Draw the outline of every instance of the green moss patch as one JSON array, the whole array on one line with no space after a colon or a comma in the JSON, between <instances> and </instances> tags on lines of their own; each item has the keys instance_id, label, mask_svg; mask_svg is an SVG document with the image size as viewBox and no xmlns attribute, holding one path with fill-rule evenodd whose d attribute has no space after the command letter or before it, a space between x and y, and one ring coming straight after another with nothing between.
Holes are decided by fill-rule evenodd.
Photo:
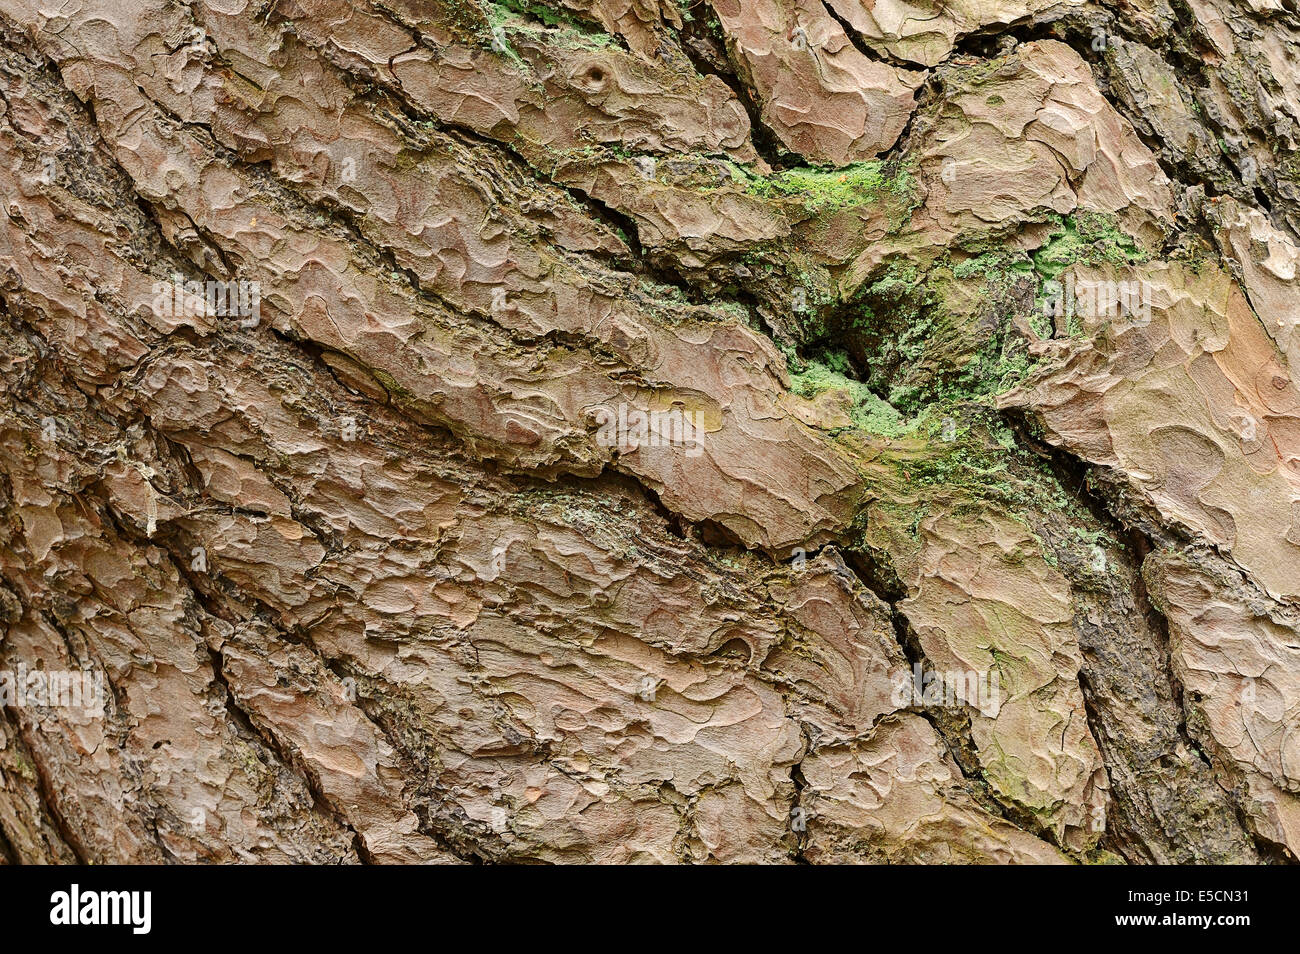
<instances>
[{"instance_id":1,"label":"green moss patch","mask_svg":"<svg viewBox=\"0 0 1300 954\"><path fill-rule=\"evenodd\" d=\"M562 10L522 0L495 0L486 6L493 33L503 37L511 33L528 36L565 47L577 47L595 50L618 46L616 39L595 24L580 19ZM518 54L506 42L503 54L512 59L519 60Z\"/></svg>"},{"instance_id":2,"label":"green moss patch","mask_svg":"<svg viewBox=\"0 0 1300 954\"><path fill-rule=\"evenodd\" d=\"M750 193L765 198L800 198L805 209L814 215L873 203L888 195L905 198L915 194L915 182L910 172L896 165L877 160L871 160L854 164L841 169L825 170L812 167L792 168L762 178L741 170L742 180Z\"/></svg>"},{"instance_id":3,"label":"green moss patch","mask_svg":"<svg viewBox=\"0 0 1300 954\"><path fill-rule=\"evenodd\" d=\"M1091 265L1111 264L1116 265L1139 264L1149 260L1149 256L1134 239L1116 226L1112 217L1094 213L1081 212L1077 215L1056 219L1057 226L1046 243L1033 254L1034 269L1046 280L1054 279L1065 269L1078 262Z\"/></svg>"},{"instance_id":4,"label":"green moss patch","mask_svg":"<svg viewBox=\"0 0 1300 954\"><path fill-rule=\"evenodd\" d=\"M854 426L877 436L896 438L915 431L918 425L916 421L909 422L898 410L872 392L865 383L848 377L846 373L851 370L849 360L843 352L831 352L818 361L809 361L803 364L802 370L791 374L791 392L810 399L833 388L847 392L850 405L849 415Z\"/></svg>"}]
</instances>

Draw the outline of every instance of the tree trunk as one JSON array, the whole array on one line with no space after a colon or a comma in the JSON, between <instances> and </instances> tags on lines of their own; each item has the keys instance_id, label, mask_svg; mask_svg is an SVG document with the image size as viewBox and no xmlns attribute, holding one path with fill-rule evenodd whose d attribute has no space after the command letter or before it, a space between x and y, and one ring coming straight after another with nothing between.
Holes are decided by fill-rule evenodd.
<instances>
[{"instance_id":1,"label":"tree trunk","mask_svg":"<svg viewBox=\"0 0 1300 954\"><path fill-rule=\"evenodd\" d=\"M225 0L166 5L0 0L0 512L0 858L12 862L1280 862L1300 846L1300 377L1300 154L1300 21L1290 0L1117 0L1113 2L834 0Z\"/></svg>"}]
</instances>

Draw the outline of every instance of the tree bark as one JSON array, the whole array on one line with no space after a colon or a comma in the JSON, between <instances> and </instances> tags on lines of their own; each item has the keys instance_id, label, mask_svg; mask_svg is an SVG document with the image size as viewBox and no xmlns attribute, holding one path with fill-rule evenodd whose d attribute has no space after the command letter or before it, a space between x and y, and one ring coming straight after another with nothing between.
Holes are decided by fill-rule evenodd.
<instances>
[{"instance_id":1,"label":"tree bark","mask_svg":"<svg viewBox=\"0 0 1300 954\"><path fill-rule=\"evenodd\" d=\"M1300 841L1300 535L1300 157L1300 21L1290 0L950 0L501 0L205 0L164 6L0 0L0 814L0 860L13 863L220 862L1270 863L1292 861Z\"/></svg>"}]
</instances>

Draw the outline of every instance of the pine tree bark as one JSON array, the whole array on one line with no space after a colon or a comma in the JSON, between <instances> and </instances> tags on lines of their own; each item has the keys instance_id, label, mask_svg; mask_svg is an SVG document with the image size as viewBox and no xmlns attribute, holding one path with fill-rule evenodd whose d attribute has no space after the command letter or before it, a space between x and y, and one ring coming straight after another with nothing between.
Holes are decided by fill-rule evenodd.
<instances>
[{"instance_id":1,"label":"pine tree bark","mask_svg":"<svg viewBox=\"0 0 1300 954\"><path fill-rule=\"evenodd\" d=\"M1300 841L1300 411L1300 159L1300 21L1290 0L875 0L473 0L205 0L164 6L0 1L0 859L9 862L721 862L1270 863L1292 861ZM75 705L55 693L59 678L81 680Z\"/></svg>"}]
</instances>

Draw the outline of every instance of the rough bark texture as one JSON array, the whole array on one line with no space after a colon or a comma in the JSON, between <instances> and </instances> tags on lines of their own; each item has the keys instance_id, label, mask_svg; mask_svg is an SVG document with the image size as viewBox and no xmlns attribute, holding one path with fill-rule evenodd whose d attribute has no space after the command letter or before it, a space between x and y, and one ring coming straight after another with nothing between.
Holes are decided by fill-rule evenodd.
<instances>
[{"instance_id":1,"label":"rough bark texture","mask_svg":"<svg viewBox=\"0 0 1300 954\"><path fill-rule=\"evenodd\" d=\"M196 0L190 3L0 1L0 670L90 673L107 688L98 707L0 696L0 860L11 862L1287 862L1300 847L1300 152L1300 21L1293 0L550 0ZM993 679L993 700L914 692L954 676ZM209 294L218 282L259 289L260 309L234 317Z\"/></svg>"}]
</instances>

